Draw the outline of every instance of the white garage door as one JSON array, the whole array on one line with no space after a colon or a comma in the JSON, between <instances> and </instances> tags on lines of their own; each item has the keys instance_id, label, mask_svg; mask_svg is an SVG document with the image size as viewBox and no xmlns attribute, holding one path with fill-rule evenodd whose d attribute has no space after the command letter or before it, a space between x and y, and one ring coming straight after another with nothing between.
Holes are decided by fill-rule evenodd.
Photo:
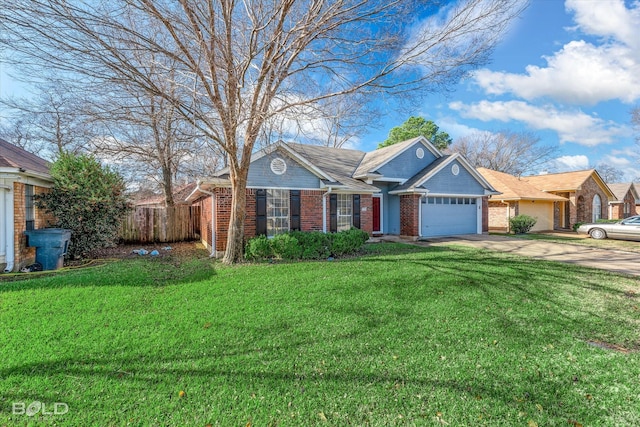
<instances>
[{"instance_id":1,"label":"white garage door","mask_svg":"<svg viewBox=\"0 0 640 427\"><path fill-rule=\"evenodd\" d=\"M422 216L421 233L422 237L445 236L467 234L477 234L477 226L478 212L481 207L476 198L436 197L428 197L422 200Z\"/></svg>"}]
</instances>

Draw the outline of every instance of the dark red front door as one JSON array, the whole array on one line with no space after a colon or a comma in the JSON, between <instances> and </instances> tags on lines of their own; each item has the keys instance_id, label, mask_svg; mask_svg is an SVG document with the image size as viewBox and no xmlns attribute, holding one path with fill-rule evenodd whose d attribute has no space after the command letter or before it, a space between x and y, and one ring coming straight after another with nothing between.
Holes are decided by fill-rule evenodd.
<instances>
[{"instance_id":1,"label":"dark red front door","mask_svg":"<svg viewBox=\"0 0 640 427\"><path fill-rule=\"evenodd\" d=\"M372 204L373 210L373 232L382 232L381 227L380 220L381 216L380 207L380 197L374 197L372 198L373 206Z\"/></svg>"}]
</instances>

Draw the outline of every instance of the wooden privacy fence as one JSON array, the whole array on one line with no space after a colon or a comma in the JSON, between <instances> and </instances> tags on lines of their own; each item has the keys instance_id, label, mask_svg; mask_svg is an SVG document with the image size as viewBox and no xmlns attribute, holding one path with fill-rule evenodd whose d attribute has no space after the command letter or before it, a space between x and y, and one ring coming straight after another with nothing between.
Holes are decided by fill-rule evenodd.
<instances>
[{"instance_id":1,"label":"wooden privacy fence","mask_svg":"<svg viewBox=\"0 0 640 427\"><path fill-rule=\"evenodd\" d=\"M152 208L148 207L135 207L123 221L120 230L120 239L127 243L172 242L195 240L200 237L200 206L192 206L178 205L171 207Z\"/></svg>"}]
</instances>

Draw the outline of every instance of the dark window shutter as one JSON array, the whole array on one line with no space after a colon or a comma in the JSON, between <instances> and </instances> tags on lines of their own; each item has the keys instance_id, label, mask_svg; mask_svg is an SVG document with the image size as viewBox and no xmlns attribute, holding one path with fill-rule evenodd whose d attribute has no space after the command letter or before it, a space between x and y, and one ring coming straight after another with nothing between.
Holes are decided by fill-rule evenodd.
<instances>
[{"instance_id":1,"label":"dark window shutter","mask_svg":"<svg viewBox=\"0 0 640 427\"><path fill-rule=\"evenodd\" d=\"M256 190L256 235L267 235L267 193L265 189Z\"/></svg>"},{"instance_id":2,"label":"dark window shutter","mask_svg":"<svg viewBox=\"0 0 640 427\"><path fill-rule=\"evenodd\" d=\"M353 227L360 229L361 227L361 222L360 201L360 195L358 194L354 194L353 197L353 210L352 223Z\"/></svg>"},{"instance_id":3,"label":"dark window shutter","mask_svg":"<svg viewBox=\"0 0 640 427\"><path fill-rule=\"evenodd\" d=\"M301 209L301 201L300 190L290 190L290 230L300 231L301 229L300 213Z\"/></svg>"},{"instance_id":4,"label":"dark window shutter","mask_svg":"<svg viewBox=\"0 0 640 427\"><path fill-rule=\"evenodd\" d=\"M332 232L337 232L337 195L335 194L330 194L329 212L330 222L330 227L329 231Z\"/></svg>"}]
</instances>

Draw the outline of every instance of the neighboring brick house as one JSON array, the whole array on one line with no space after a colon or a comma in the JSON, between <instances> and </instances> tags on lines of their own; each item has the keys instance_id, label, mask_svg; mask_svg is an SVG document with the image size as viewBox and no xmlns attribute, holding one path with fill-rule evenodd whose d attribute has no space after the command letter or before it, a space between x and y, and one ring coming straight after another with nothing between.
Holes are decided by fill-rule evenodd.
<instances>
[{"instance_id":1,"label":"neighboring brick house","mask_svg":"<svg viewBox=\"0 0 640 427\"><path fill-rule=\"evenodd\" d=\"M35 248L27 247L27 239L23 231L42 228L48 226L51 219L45 213L34 205L33 196L47 191L53 184L49 171L49 163L39 157L5 141L0 138L0 271L19 271L22 267L35 263Z\"/></svg>"},{"instance_id":2,"label":"neighboring brick house","mask_svg":"<svg viewBox=\"0 0 640 427\"><path fill-rule=\"evenodd\" d=\"M254 154L249 171L246 194L245 238L263 234L271 236L292 230L333 232L356 227L375 235L388 234L409 236L413 238L475 233L482 233L482 198L497 192L460 154L444 155L424 138L419 137L371 152L289 143L274 144ZM232 200L228 171L224 170L210 179L199 181L196 189L187 197L188 201L201 207L202 240L215 255L220 255L226 247Z\"/></svg>"},{"instance_id":3,"label":"neighboring brick house","mask_svg":"<svg viewBox=\"0 0 640 427\"><path fill-rule=\"evenodd\" d=\"M536 218L537 221L531 231L546 231L554 229L554 220L555 204L568 202L567 198L550 193L544 192L522 179L512 175L484 168L478 168L478 172L501 194L489 196L487 209L488 225L488 231L510 232L510 226L509 219L518 215L526 215Z\"/></svg>"},{"instance_id":4,"label":"neighboring brick house","mask_svg":"<svg viewBox=\"0 0 640 427\"><path fill-rule=\"evenodd\" d=\"M544 192L557 195L569 199L565 202L555 202L554 211L554 229L566 229L571 230L576 223L595 222L599 219L608 219L609 214L608 210L609 202L616 199L615 195L603 180L595 169L522 177L521 179Z\"/></svg>"},{"instance_id":5,"label":"neighboring brick house","mask_svg":"<svg viewBox=\"0 0 640 427\"><path fill-rule=\"evenodd\" d=\"M622 219L639 214L638 213L637 205L640 204L640 196L636 187L633 183L614 183L612 184L607 184L614 194L617 200L613 200L609 202L609 219Z\"/></svg>"}]
</instances>

